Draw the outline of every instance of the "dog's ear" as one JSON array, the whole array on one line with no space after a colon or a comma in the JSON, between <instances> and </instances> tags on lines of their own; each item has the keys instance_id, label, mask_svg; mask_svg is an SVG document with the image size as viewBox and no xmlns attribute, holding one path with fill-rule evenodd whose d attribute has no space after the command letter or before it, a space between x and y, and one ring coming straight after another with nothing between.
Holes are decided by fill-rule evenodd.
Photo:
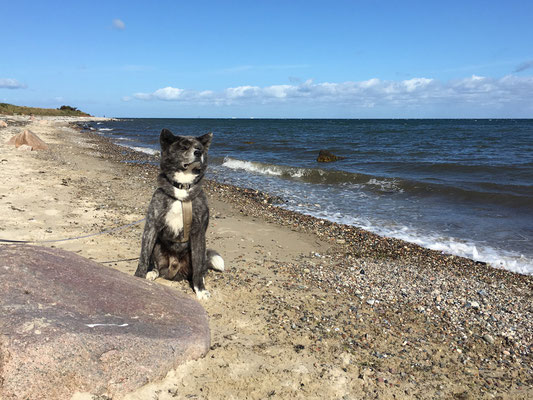
<instances>
[{"instance_id":1,"label":"dog's ear","mask_svg":"<svg viewBox=\"0 0 533 400\"><path fill-rule=\"evenodd\" d=\"M162 149L167 147L174 142L177 138L171 131L165 128L161 131L160 138L160 144Z\"/></svg>"},{"instance_id":2,"label":"dog's ear","mask_svg":"<svg viewBox=\"0 0 533 400\"><path fill-rule=\"evenodd\" d=\"M197 140L201 142L204 147L205 150L207 151L209 147L213 136L212 132L210 132L201 136L197 137Z\"/></svg>"}]
</instances>

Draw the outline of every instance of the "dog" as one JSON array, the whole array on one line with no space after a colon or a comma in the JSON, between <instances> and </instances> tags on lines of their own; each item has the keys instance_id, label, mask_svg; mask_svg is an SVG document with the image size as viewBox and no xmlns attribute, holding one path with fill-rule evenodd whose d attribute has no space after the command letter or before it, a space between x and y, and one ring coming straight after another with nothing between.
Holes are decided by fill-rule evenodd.
<instances>
[{"instance_id":1,"label":"dog","mask_svg":"<svg viewBox=\"0 0 533 400\"><path fill-rule=\"evenodd\" d=\"M209 214L207 199L202 187L202 183L207 166L207 154L212 138L212 132L196 137L175 135L167 129L162 129L160 136L161 153L160 164L160 173L157 180L158 186L154 193L148 208L145 226L142 237L141 250L139 261L135 276L152 280L161 277L172 280L188 279L198 299L206 299L211 296L205 287L204 277L209 269L224 271L224 260L217 252L206 248L206 231L208 226Z\"/></svg>"}]
</instances>

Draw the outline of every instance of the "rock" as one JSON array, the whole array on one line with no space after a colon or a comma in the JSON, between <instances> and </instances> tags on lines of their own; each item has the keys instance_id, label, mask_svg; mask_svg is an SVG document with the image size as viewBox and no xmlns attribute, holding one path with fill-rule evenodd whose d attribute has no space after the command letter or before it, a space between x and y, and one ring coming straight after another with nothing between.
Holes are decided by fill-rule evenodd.
<instances>
[{"instance_id":1,"label":"rock","mask_svg":"<svg viewBox=\"0 0 533 400\"><path fill-rule=\"evenodd\" d=\"M6 143L14 146L18 148L22 145L27 145L31 147L31 150L48 150L47 144L43 141L34 133L29 130L25 130L25 131L14 136Z\"/></svg>"},{"instance_id":2,"label":"rock","mask_svg":"<svg viewBox=\"0 0 533 400\"><path fill-rule=\"evenodd\" d=\"M4 121L0 121L0 128L3 128L8 126L8 124Z\"/></svg>"},{"instance_id":3,"label":"rock","mask_svg":"<svg viewBox=\"0 0 533 400\"><path fill-rule=\"evenodd\" d=\"M210 336L206 313L197 301L168 287L130 276L62 250L23 245L0 245L0 399L70 399L75 392L88 392L100 396L119 397L147 383L164 377L168 371L189 360L201 357L209 350Z\"/></svg>"},{"instance_id":4,"label":"rock","mask_svg":"<svg viewBox=\"0 0 533 400\"><path fill-rule=\"evenodd\" d=\"M370 299L366 300L366 302L367 304L372 306L373 305L377 302L375 299Z\"/></svg>"},{"instance_id":5,"label":"rock","mask_svg":"<svg viewBox=\"0 0 533 400\"><path fill-rule=\"evenodd\" d=\"M483 339L488 343L490 344L494 344L495 340L494 339L491 335L487 334L485 334L484 336L483 334Z\"/></svg>"},{"instance_id":6,"label":"rock","mask_svg":"<svg viewBox=\"0 0 533 400\"><path fill-rule=\"evenodd\" d=\"M467 307L470 308L477 310L480 308L480 304L476 301L468 301L466 304Z\"/></svg>"},{"instance_id":7,"label":"rock","mask_svg":"<svg viewBox=\"0 0 533 400\"><path fill-rule=\"evenodd\" d=\"M317 162L332 162L344 159L344 157L341 157L337 156L330 152L325 150L320 150L318 155Z\"/></svg>"},{"instance_id":8,"label":"rock","mask_svg":"<svg viewBox=\"0 0 533 400\"><path fill-rule=\"evenodd\" d=\"M25 144L21 144L23 145L18 146L17 150L20 151L31 151L34 149L30 146Z\"/></svg>"}]
</instances>

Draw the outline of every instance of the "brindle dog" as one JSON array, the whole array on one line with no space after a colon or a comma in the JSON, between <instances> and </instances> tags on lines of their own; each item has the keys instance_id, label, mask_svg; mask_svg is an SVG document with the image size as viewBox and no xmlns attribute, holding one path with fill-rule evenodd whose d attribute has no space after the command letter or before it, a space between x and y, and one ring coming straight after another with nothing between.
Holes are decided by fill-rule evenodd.
<instances>
[{"instance_id":1,"label":"brindle dog","mask_svg":"<svg viewBox=\"0 0 533 400\"><path fill-rule=\"evenodd\" d=\"M158 178L158 186L149 205L142 239L140 259L135 275L153 280L160 276L169 279L188 279L199 299L207 299L211 294L205 289L204 278L208 269L224 271L224 261L217 251L206 249L205 236L209 219L209 211L206 196L202 188L202 182L207 166L207 154L212 138L212 132L199 137L177 136L164 128L160 135L161 152L160 171ZM192 208L192 216L187 220L187 207Z\"/></svg>"}]
</instances>

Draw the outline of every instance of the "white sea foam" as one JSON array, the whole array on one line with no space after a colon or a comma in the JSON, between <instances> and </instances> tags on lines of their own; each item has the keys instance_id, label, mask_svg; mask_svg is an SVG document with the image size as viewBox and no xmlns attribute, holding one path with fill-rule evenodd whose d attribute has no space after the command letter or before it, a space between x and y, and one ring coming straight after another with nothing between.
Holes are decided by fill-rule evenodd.
<instances>
[{"instance_id":1,"label":"white sea foam","mask_svg":"<svg viewBox=\"0 0 533 400\"><path fill-rule=\"evenodd\" d=\"M132 142L133 140L132 138L121 136L115 136L113 139L118 142Z\"/></svg>"},{"instance_id":2,"label":"white sea foam","mask_svg":"<svg viewBox=\"0 0 533 400\"><path fill-rule=\"evenodd\" d=\"M222 165L228 168L238 170L238 169L248 171L246 172L258 173L268 175L278 176L282 175L282 171L279 167L273 166L267 166L263 164L255 162L245 161L230 158L226 157Z\"/></svg>"},{"instance_id":3,"label":"white sea foam","mask_svg":"<svg viewBox=\"0 0 533 400\"><path fill-rule=\"evenodd\" d=\"M366 219L360 219L352 217L346 217L339 213L329 215L321 213L323 215L314 215L325 219L349 225L353 225L385 237L391 237L413 243L429 249L439 251L443 253L467 258L477 261L486 263L493 267L507 270L527 275L533 275L533 260L514 252L498 249L468 240L464 240L452 237L445 237L434 232L421 232L414 228L403 226L386 226L386 224L373 222Z\"/></svg>"},{"instance_id":4,"label":"white sea foam","mask_svg":"<svg viewBox=\"0 0 533 400\"><path fill-rule=\"evenodd\" d=\"M111 128L98 128L98 130L103 132L106 131L113 131L113 129Z\"/></svg>"},{"instance_id":5,"label":"white sea foam","mask_svg":"<svg viewBox=\"0 0 533 400\"><path fill-rule=\"evenodd\" d=\"M301 178L308 174L309 170L305 168L292 167L288 166L266 164L258 162L246 161L226 157L223 162L222 166L235 170L241 170L258 174L274 176L279 176L295 178Z\"/></svg>"},{"instance_id":6,"label":"white sea foam","mask_svg":"<svg viewBox=\"0 0 533 400\"><path fill-rule=\"evenodd\" d=\"M373 178L367 182L367 185L371 185L379 187L380 190L386 192L392 192L403 193L404 191L403 189L399 187L399 185L398 181L394 179L392 180L385 180Z\"/></svg>"},{"instance_id":7,"label":"white sea foam","mask_svg":"<svg viewBox=\"0 0 533 400\"><path fill-rule=\"evenodd\" d=\"M129 146L125 146L127 147L137 151L145 153L151 155L155 155L159 154L159 151L155 149L145 147Z\"/></svg>"}]
</instances>

